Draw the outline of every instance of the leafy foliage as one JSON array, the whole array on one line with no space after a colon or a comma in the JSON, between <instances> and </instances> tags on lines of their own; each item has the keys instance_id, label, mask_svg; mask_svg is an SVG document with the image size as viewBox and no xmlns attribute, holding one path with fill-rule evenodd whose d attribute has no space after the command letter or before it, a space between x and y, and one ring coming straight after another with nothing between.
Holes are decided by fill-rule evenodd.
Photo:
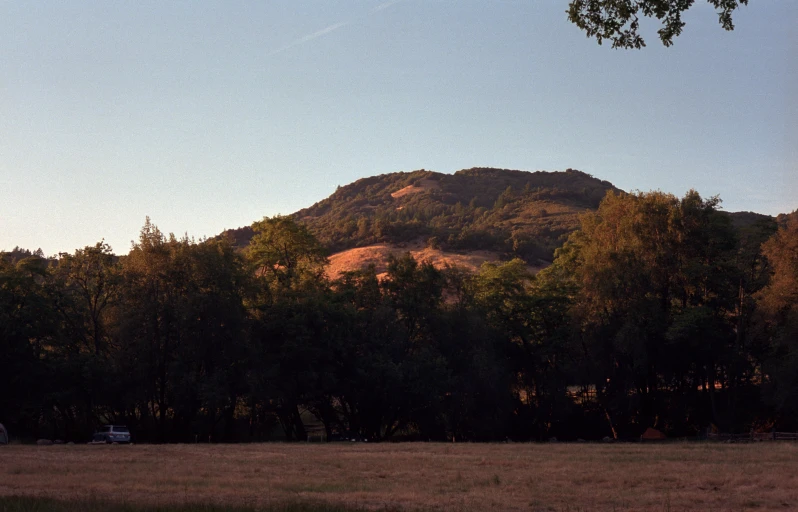
<instances>
[{"instance_id":1,"label":"leafy foliage","mask_svg":"<svg viewBox=\"0 0 798 512\"><path fill-rule=\"evenodd\" d=\"M760 293L761 310L764 326L762 334L766 346L770 347L771 352L766 365L766 394L768 398L781 413L792 419L791 425L798 426L798 407L796 403L798 396L798 214L782 218L782 226L776 234L763 245L763 252L769 263L772 270L772 275L769 283Z\"/></svg>"},{"instance_id":2,"label":"leafy foliage","mask_svg":"<svg viewBox=\"0 0 798 512\"><path fill-rule=\"evenodd\" d=\"M626 194L609 190L593 211L579 193L567 200L586 205L575 229L547 269L531 276L523 259L484 264L475 274L459 268L439 268L406 255L390 259L384 278L373 267L348 273L333 281L325 277L326 248L312 233L312 224L289 217L266 218L253 224L250 248L241 252L225 239L196 241L163 234L148 218L130 254L117 258L103 242L48 260L32 253L19 260L0 256L0 386L13 392L0 394L0 416L14 435L84 440L97 424L126 423L138 441L306 439L313 427L333 438L470 440L635 437L650 426L675 435L693 435L712 426L731 431L798 425L796 366L798 322L798 223L794 214L774 220L753 215L731 216L719 211L719 201L691 191L681 198L659 192ZM425 172L385 188L385 194L406 204L448 204L430 196L448 190ZM501 182L493 187L501 210L535 204ZM527 173L472 169L459 177L480 183L484 176L530 179ZM575 179L596 182L579 172ZM474 202L491 198L491 191Z\"/></svg>"},{"instance_id":3,"label":"leafy foliage","mask_svg":"<svg viewBox=\"0 0 798 512\"><path fill-rule=\"evenodd\" d=\"M657 31L663 46L672 46L674 38L681 34L685 25L681 15L693 6L695 0L572 0L569 5L568 14L569 20L583 30L589 38L595 38L600 45L605 40L611 40L613 48L632 48L639 49L646 46L644 39L639 33L640 25L640 17L654 18L662 22L662 27ZM732 15L740 6L748 4L748 0L707 0L717 11L719 22L724 29L729 31L734 29Z\"/></svg>"}]
</instances>

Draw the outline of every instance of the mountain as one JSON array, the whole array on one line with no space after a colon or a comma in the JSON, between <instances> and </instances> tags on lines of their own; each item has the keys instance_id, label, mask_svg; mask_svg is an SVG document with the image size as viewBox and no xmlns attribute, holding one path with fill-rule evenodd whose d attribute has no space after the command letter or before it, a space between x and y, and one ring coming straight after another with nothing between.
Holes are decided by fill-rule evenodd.
<instances>
[{"instance_id":1,"label":"mountain","mask_svg":"<svg viewBox=\"0 0 798 512\"><path fill-rule=\"evenodd\" d=\"M292 215L297 220L306 224L330 251L330 275L374 264L382 272L389 256L409 252L418 259L430 260L437 265L454 264L475 270L485 261L510 259L516 257L523 259L532 271L545 267L552 261L554 252L579 225L579 214L594 210L609 190L620 192L614 185L572 168L561 172L535 172L490 168L474 168L446 174L425 170L385 174L361 179L339 188L327 198ZM773 217L752 212L729 212L732 223L741 233L765 224L776 225ZM245 227L223 233L241 247L247 245L253 234L251 228Z\"/></svg>"},{"instance_id":2,"label":"mountain","mask_svg":"<svg viewBox=\"0 0 798 512\"><path fill-rule=\"evenodd\" d=\"M480 260L519 257L534 266L543 266L552 260L553 252L578 225L580 212L595 209L608 190L619 191L612 184L576 170L569 169L563 172L532 172L487 168L474 168L446 174L423 170L387 174L361 179L337 189L331 196L292 215L299 221L305 223L334 255L357 248L385 253L406 249L412 252L426 251L433 261L437 254L470 254L481 250ZM248 227L225 232L239 245L245 245L253 234Z\"/></svg>"},{"instance_id":3,"label":"mountain","mask_svg":"<svg viewBox=\"0 0 798 512\"><path fill-rule=\"evenodd\" d=\"M382 273L390 255L398 255L408 252L418 259L430 261L439 266L454 264L476 271L485 261L506 260L516 257L523 259L532 271L545 267L552 261L554 252L579 225L579 214L595 210L608 191L622 192L610 183L573 169L557 172L535 172L490 168L474 168L446 174L423 170L385 174L361 179L339 188L329 197L293 214L294 218L308 226L330 251L329 275L336 276L342 271L362 268L372 263ZM732 212L728 214L741 236L760 238L761 234L798 216L797 211L775 217L751 212ZM245 248L254 234L249 226L225 231L218 236L228 238L238 247ZM1 255L13 261L40 254L18 248Z\"/></svg>"}]
</instances>

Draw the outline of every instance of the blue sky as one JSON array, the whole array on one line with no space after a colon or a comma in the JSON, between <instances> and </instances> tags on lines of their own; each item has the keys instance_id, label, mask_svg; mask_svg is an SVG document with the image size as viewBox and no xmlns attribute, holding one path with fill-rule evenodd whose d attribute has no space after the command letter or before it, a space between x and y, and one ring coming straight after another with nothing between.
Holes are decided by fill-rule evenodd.
<instances>
[{"instance_id":1,"label":"blue sky","mask_svg":"<svg viewBox=\"0 0 798 512\"><path fill-rule=\"evenodd\" d=\"M735 15L736 31L723 32L711 7L700 0L687 15L685 32L670 49L660 46L652 24L644 25L649 47L641 51L621 51L598 45L566 20L567 0L463 0L206 2L202 1L28 2L0 1L0 250L21 246L52 254L107 240L117 253L126 253L148 214L163 231L200 237L248 224L267 215L291 213L328 196L335 188L365 176L424 168L447 173L477 165L529 170L581 169L629 191L658 189L680 195L692 187L706 196L720 194L724 208L774 214L798 209L798 0L754 1Z\"/></svg>"}]
</instances>

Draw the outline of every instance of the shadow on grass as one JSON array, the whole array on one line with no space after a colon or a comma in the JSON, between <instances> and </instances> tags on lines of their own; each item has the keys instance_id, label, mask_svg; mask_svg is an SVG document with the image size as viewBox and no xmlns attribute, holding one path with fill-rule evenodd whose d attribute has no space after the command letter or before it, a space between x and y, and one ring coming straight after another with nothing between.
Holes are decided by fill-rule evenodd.
<instances>
[{"instance_id":1,"label":"shadow on grass","mask_svg":"<svg viewBox=\"0 0 798 512\"><path fill-rule=\"evenodd\" d=\"M57 500L49 498L25 497L0 497L0 512L361 512L365 509L337 505L304 503L282 504L254 508L248 507L227 507L219 505L206 504L142 505L109 502L98 500ZM385 512L391 512L390 508Z\"/></svg>"}]
</instances>

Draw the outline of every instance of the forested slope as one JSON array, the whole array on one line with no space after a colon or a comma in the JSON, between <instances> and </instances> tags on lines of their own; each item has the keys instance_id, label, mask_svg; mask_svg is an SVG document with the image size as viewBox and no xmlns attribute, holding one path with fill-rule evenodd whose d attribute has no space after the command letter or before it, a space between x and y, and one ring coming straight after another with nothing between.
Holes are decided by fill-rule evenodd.
<instances>
[{"instance_id":1,"label":"forested slope","mask_svg":"<svg viewBox=\"0 0 798 512\"><path fill-rule=\"evenodd\" d=\"M618 190L611 184L579 171L569 169L563 172L532 172L487 168L474 168L446 174L423 170L386 174L362 179L337 189L330 197L293 214L294 218L307 225L331 253L381 243L395 245L418 241L440 250L463 252L482 250L494 251L504 259L518 257L532 264L551 261L553 252L578 225L580 213L595 209L608 190ZM246 245L253 233L248 227L225 232L238 245Z\"/></svg>"}]
</instances>

